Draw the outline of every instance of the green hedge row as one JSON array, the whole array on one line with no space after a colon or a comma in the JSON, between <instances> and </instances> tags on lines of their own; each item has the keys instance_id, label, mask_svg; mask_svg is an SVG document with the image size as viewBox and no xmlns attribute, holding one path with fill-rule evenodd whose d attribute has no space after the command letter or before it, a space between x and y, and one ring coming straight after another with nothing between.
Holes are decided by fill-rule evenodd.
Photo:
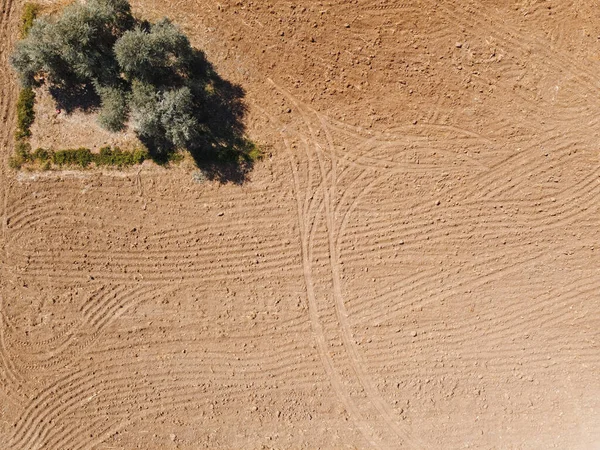
<instances>
[{"instance_id":1,"label":"green hedge row","mask_svg":"<svg viewBox=\"0 0 600 450\"><path fill-rule=\"evenodd\" d=\"M41 7L40 5L33 3L26 3L24 6L23 13L22 13L20 26L21 38L27 37L35 19L40 11Z\"/></svg>"},{"instance_id":2,"label":"green hedge row","mask_svg":"<svg viewBox=\"0 0 600 450\"><path fill-rule=\"evenodd\" d=\"M30 128L34 121L35 117L34 107L35 101L35 92L31 87L27 87L20 90L17 102L17 128L15 132L15 156L11 158L10 163L13 167L22 165L29 158L30 146L27 141L31 134ZM21 18L20 30L22 39L27 36L40 9L39 5L32 3L26 3Z\"/></svg>"},{"instance_id":3,"label":"green hedge row","mask_svg":"<svg viewBox=\"0 0 600 450\"><path fill-rule=\"evenodd\" d=\"M18 140L29 138L31 136L31 132L30 128L34 121L35 117L34 109L35 99L35 93L31 87L21 89L17 103L17 129L15 133L15 139Z\"/></svg>"},{"instance_id":4,"label":"green hedge row","mask_svg":"<svg viewBox=\"0 0 600 450\"><path fill-rule=\"evenodd\" d=\"M27 163L38 164L41 169L47 170L53 167L61 167L68 166L85 168L89 167L92 163L98 166L124 167L142 163L146 159L148 159L148 152L144 149L136 149L132 151L128 151L122 150L118 147L114 147L106 146L101 148L99 153L93 153L89 148L81 147L76 149L52 150L42 148L38 148L32 152L30 144L21 140L17 142L15 149L15 156L10 159L10 165L12 168L19 169Z\"/></svg>"}]
</instances>

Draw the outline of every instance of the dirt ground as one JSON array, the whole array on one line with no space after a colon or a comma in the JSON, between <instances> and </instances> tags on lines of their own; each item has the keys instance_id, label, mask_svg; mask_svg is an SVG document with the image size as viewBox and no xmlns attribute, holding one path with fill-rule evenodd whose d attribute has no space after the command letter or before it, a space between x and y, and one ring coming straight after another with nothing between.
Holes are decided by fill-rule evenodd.
<instances>
[{"instance_id":1,"label":"dirt ground","mask_svg":"<svg viewBox=\"0 0 600 450\"><path fill-rule=\"evenodd\" d=\"M0 449L396 448L409 449L599 449L600 443L600 10L594 1L499 0L274 2L220 1L135 1L135 13L153 19L168 15L184 28L225 78L245 86L249 136L270 146L269 156L255 167L244 184L200 182L184 167L164 169L148 163L129 171L15 172L8 169L18 86L6 60L15 40L22 1L2 0L0 79L1 144L0 205L2 217L0 284Z\"/></svg>"}]
</instances>

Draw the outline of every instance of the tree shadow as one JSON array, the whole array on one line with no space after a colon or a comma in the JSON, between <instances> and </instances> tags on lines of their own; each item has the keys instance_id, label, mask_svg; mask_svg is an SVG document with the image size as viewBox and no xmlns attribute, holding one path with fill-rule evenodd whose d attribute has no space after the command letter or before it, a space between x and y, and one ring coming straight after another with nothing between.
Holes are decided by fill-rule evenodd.
<instances>
[{"instance_id":1,"label":"tree shadow","mask_svg":"<svg viewBox=\"0 0 600 450\"><path fill-rule=\"evenodd\" d=\"M62 110L69 114L77 110L87 113L95 112L100 106L100 97L96 92L92 84L80 84L76 85L49 85L49 91L55 102L57 108Z\"/></svg>"},{"instance_id":2,"label":"tree shadow","mask_svg":"<svg viewBox=\"0 0 600 450\"><path fill-rule=\"evenodd\" d=\"M256 161L261 158L261 152L257 145L247 138L244 120L248 109L244 101L245 91L241 86L224 79L217 73L202 51L190 47L183 66L163 67L156 71L150 83L160 92L183 87L189 88L193 98L192 113L200 125L195 138L183 149L174 148L172 143L158 133L150 138L138 134L138 137L148 150L150 156L157 164L166 165L181 157L181 150L188 151L197 166L207 179L227 183L241 184L245 182ZM101 105L101 99L92 83L83 84L74 82L66 82L61 85L50 85L49 90L56 103L56 106L68 114L76 110L91 113L97 112ZM125 92L132 90L130 82L120 79Z\"/></svg>"},{"instance_id":3,"label":"tree shadow","mask_svg":"<svg viewBox=\"0 0 600 450\"><path fill-rule=\"evenodd\" d=\"M201 125L201 129L196 140L186 148L199 168L207 179L227 183L241 184L246 180L256 161L261 158L261 152L258 146L247 138L244 119L248 109L244 99L246 93L243 87L222 78L207 59L202 51L193 48L194 55L190 58L191 62L184 75L174 74L174 78L181 77L178 84L190 87L194 97L194 114ZM149 142L145 140L144 144L149 150L151 157L159 164L168 163L176 153L176 149L169 147L168 142Z\"/></svg>"}]
</instances>

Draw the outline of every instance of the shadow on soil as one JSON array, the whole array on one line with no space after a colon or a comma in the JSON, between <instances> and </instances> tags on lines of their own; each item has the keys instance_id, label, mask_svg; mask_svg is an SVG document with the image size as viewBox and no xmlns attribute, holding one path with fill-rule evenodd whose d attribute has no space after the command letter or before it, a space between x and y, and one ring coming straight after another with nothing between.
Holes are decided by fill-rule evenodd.
<instances>
[{"instance_id":1,"label":"shadow on soil","mask_svg":"<svg viewBox=\"0 0 600 450\"><path fill-rule=\"evenodd\" d=\"M260 148L246 137L244 121L247 110L244 100L245 92L243 88L224 79L218 75L202 51L194 49L194 57L184 76L179 73L161 74L161 80L168 80L168 85L158 79L155 84L158 88L189 87L194 97L193 113L200 125L197 139L186 149L190 154L207 179L221 182L241 184L245 181L254 164L261 156ZM68 113L79 110L89 113L97 111L100 106L100 99L91 85L75 86L65 87L51 86L50 91L58 107ZM138 136L147 148L152 159L158 164L165 165L178 159L181 154L166 141L159 142Z\"/></svg>"},{"instance_id":2,"label":"shadow on soil","mask_svg":"<svg viewBox=\"0 0 600 450\"><path fill-rule=\"evenodd\" d=\"M245 181L255 162L260 156L260 149L245 136L244 120L247 110L244 100L245 92L243 88L220 77L201 51L195 50L193 66L189 72L191 74L184 83L192 90L195 99L194 112L202 128L198 139L187 149L208 180L217 180L224 183L229 182L240 184ZM168 163L176 150L164 143L143 141L155 161L159 163Z\"/></svg>"},{"instance_id":3,"label":"shadow on soil","mask_svg":"<svg viewBox=\"0 0 600 450\"><path fill-rule=\"evenodd\" d=\"M96 93L91 84L83 84L85 85L80 85L65 87L54 85L49 86L49 91L56 103L56 107L68 114L76 110L79 110L88 113L92 113L100 107L100 98Z\"/></svg>"}]
</instances>

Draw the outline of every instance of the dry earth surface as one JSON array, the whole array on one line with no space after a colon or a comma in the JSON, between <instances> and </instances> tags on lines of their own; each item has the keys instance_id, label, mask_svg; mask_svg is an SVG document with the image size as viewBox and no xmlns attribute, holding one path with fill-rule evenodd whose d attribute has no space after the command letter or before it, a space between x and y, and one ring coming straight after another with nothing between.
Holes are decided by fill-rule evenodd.
<instances>
[{"instance_id":1,"label":"dry earth surface","mask_svg":"<svg viewBox=\"0 0 600 450\"><path fill-rule=\"evenodd\" d=\"M1 111L0 440L0 449L396 448L417 449L598 449L600 443L600 10L595 1L492 0L291 2L287 1L134 1L135 13L153 19L169 15L204 49L223 77L245 86L250 137L271 144L270 156L256 166L245 184L198 183L184 167L165 169L149 164L127 171L17 173L8 169L18 87L6 60L16 38L22 1L3 0L0 28Z\"/></svg>"}]
</instances>

